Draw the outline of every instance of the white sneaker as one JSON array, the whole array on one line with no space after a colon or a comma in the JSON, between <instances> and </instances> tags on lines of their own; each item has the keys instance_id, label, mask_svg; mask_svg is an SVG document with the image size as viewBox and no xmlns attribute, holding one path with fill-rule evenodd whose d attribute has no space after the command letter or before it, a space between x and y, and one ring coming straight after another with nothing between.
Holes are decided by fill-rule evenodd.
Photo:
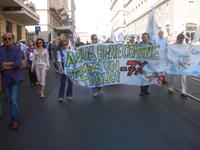
<instances>
[{"instance_id":1,"label":"white sneaker","mask_svg":"<svg viewBox=\"0 0 200 150\"><path fill-rule=\"evenodd\" d=\"M98 92L96 91L93 92L93 97L97 97L98 96Z\"/></svg>"},{"instance_id":2,"label":"white sneaker","mask_svg":"<svg viewBox=\"0 0 200 150\"><path fill-rule=\"evenodd\" d=\"M102 90L100 89L98 92L98 96L102 96L103 94Z\"/></svg>"},{"instance_id":3,"label":"white sneaker","mask_svg":"<svg viewBox=\"0 0 200 150\"><path fill-rule=\"evenodd\" d=\"M168 89L168 94L173 94L174 92L174 90L172 89Z\"/></svg>"}]
</instances>

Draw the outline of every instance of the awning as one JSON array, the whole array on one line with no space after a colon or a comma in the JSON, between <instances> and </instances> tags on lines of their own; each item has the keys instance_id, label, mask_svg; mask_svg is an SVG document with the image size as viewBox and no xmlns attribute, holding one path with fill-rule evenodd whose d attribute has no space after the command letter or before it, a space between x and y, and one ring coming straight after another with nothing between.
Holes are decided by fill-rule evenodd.
<instances>
[{"instance_id":1,"label":"awning","mask_svg":"<svg viewBox=\"0 0 200 150\"><path fill-rule=\"evenodd\" d=\"M64 26L60 27L55 27L54 30L59 33L71 33L72 34L74 32L71 26Z\"/></svg>"},{"instance_id":2,"label":"awning","mask_svg":"<svg viewBox=\"0 0 200 150\"><path fill-rule=\"evenodd\" d=\"M4 8L13 8L11 7L15 8L18 7L16 8L21 8L20 10L16 9L18 10L13 9L12 11L12 9L8 10L3 10L3 15L7 17L8 18L25 25L35 25L39 24L39 17L34 11L29 8L24 4L23 3L16 0L1 0L0 6Z\"/></svg>"}]
</instances>

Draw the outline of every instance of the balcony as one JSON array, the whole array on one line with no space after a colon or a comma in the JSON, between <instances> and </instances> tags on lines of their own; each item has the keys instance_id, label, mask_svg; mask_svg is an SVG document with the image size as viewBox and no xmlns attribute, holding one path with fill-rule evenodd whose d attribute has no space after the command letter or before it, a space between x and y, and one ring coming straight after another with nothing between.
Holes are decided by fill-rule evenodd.
<instances>
[{"instance_id":1,"label":"balcony","mask_svg":"<svg viewBox=\"0 0 200 150\"><path fill-rule=\"evenodd\" d=\"M37 25L39 22L39 16L31 9L25 5L22 1L14 0L1 0L0 7L2 7L3 12L2 12L4 16L6 16L8 18L20 23L24 25Z\"/></svg>"}]
</instances>

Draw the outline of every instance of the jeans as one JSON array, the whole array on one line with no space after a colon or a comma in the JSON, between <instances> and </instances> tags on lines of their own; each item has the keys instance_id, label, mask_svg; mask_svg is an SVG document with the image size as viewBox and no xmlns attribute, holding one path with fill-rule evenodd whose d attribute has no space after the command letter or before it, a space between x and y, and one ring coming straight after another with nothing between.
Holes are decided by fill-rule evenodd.
<instances>
[{"instance_id":1,"label":"jeans","mask_svg":"<svg viewBox=\"0 0 200 150\"><path fill-rule=\"evenodd\" d=\"M19 97L20 83L16 83L18 84L6 85L5 86L4 85L6 98L10 107L11 117L12 117L12 121L16 122L20 122L19 113Z\"/></svg>"},{"instance_id":2,"label":"jeans","mask_svg":"<svg viewBox=\"0 0 200 150\"><path fill-rule=\"evenodd\" d=\"M61 77L60 82L59 95L58 94L59 98L64 98L64 94L65 88L66 79L68 79L68 84L67 93L66 92L67 96L72 96L72 89L73 83L70 79L69 80L66 75L62 74Z\"/></svg>"},{"instance_id":3,"label":"jeans","mask_svg":"<svg viewBox=\"0 0 200 150\"><path fill-rule=\"evenodd\" d=\"M57 71L58 71L58 67L59 69L58 64L57 58L58 57L54 56L52 57L54 66L56 70Z\"/></svg>"}]
</instances>

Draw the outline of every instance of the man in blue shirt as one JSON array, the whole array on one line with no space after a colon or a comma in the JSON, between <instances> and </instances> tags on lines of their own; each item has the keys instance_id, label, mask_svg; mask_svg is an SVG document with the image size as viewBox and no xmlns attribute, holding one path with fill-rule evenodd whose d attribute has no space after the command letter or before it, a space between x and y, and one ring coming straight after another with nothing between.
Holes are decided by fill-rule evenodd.
<instances>
[{"instance_id":1,"label":"man in blue shirt","mask_svg":"<svg viewBox=\"0 0 200 150\"><path fill-rule=\"evenodd\" d=\"M3 40L4 46L0 48L0 67L2 78L2 84L5 92L6 98L10 107L10 109L12 120L11 129L15 130L19 128L20 119L19 118L19 94L20 84L23 80L23 75L20 69L20 67L22 64L22 56L21 49L14 44L14 35L11 33L5 33L2 38Z\"/></svg>"}]
</instances>

